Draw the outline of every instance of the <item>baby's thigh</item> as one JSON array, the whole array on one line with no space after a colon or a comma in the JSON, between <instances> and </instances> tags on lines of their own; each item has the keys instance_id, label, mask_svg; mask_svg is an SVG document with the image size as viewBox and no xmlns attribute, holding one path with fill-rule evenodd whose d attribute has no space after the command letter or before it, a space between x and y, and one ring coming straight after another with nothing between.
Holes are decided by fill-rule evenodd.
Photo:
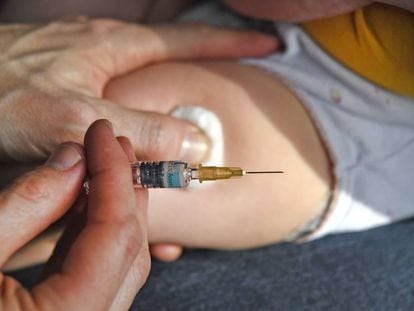
<instances>
[{"instance_id":1,"label":"baby's thigh","mask_svg":"<svg viewBox=\"0 0 414 311\"><path fill-rule=\"evenodd\" d=\"M285 174L248 176L235 180L204 183L195 189L178 190L160 189L150 190L149 231L151 242L173 242L194 247L238 248L255 246L276 242L295 232L320 214L328 199L331 181L329 163L318 135L307 113L297 99L274 77L257 69L234 63L217 62L213 63L170 63L151 66L115 80L108 85L104 96L128 108L168 113L177 106L188 105L203 106L216 114L222 123L224 142L224 164L228 166L240 166L247 170L284 170Z\"/></svg>"}]
</instances>

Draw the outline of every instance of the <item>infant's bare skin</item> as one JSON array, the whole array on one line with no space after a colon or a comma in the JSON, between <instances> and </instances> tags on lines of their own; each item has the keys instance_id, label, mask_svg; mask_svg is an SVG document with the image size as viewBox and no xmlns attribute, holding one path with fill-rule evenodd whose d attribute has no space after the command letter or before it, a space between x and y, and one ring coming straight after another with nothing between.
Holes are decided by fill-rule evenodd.
<instances>
[{"instance_id":1,"label":"infant's bare skin","mask_svg":"<svg viewBox=\"0 0 414 311\"><path fill-rule=\"evenodd\" d=\"M181 11L194 1L192 0L91 0L87 1L81 0L61 0L55 3L48 0L5 0L1 2L0 13L0 23L19 23L47 22L54 19L59 19L65 16L73 16L84 15L90 17L101 17L121 19L125 21L138 22L160 22L167 21L175 17Z\"/></svg>"},{"instance_id":2,"label":"infant's bare skin","mask_svg":"<svg viewBox=\"0 0 414 311\"><path fill-rule=\"evenodd\" d=\"M180 105L201 105L214 112L222 121L224 132L225 165L264 170L280 169L285 171L285 175L247 176L239 180L219 181L194 191L153 190L150 194L149 219L149 237L151 243L170 242L189 247L200 247L234 249L259 246L280 241L301 228L308 222L319 215L328 202L331 182L329 161L316 131L307 113L292 93L273 76L255 68L228 62L213 62L209 63L171 63L151 66L118 79L110 83L104 93L107 98L127 107L167 113Z\"/></svg>"},{"instance_id":3,"label":"infant's bare skin","mask_svg":"<svg viewBox=\"0 0 414 311\"><path fill-rule=\"evenodd\" d=\"M275 21L288 21L292 22L306 21L338 15L352 11L356 9L376 2L380 2L396 6L414 12L414 2L410 0L323 0L316 1L310 0L264 0L260 1L250 0L222 0L230 7L241 14L255 18L265 19Z\"/></svg>"},{"instance_id":4,"label":"infant's bare skin","mask_svg":"<svg viewBox=\"0 0 414 311\"><path fill-rule=\"evenodd\" d=\"M48 0L3 0L0 6L0 22L6 23L17 22L44 22L65 16L86 15L90 17L107 17L136 22L162 22L170 20L191 4L196 3L197 0L96 0L89 1L77 0L61 0L58 5L54 5ZM320 0L316 2L312 0L264 0L260 1L250 0L222 0L230 7L241 14L262 19L292 21L305 21L345 13L374 2L373 0ZM410 0L379 0L382 2L414 11L414 2Z\"/></svg>"}]
</instances>

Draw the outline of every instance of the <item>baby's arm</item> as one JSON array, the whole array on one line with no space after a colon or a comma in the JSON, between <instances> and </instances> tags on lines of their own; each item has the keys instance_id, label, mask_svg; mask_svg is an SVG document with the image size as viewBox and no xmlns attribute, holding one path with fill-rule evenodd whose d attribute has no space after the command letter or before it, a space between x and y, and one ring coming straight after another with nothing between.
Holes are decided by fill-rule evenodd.
<instances>
[{"instance_id":1,"label":"baby's arm","mask_svg":"<svg viewBox=\"0 0 414 311\"><path fill-rule=\"evenodd\" d=\"M269 170L276 169L285 171L284 175L246 176L241 179L204 184L200 189L186 190L155 189L150 191L149 224L150 243L171 242L190 247L231 248L251 247L280 241L304 227L309 221L319 216L327 204L331 181L329 163L319 138L306 112L296 98L274 77L257 69L234 63L203 63L202 64L176 63L156 65L135 72L111 82L104 93L107 98L127 107L168 113L177 106L189 104L203 106L212 111L222 120L224 135L224 164L249 169Z\"/></svg>"}]
</instances>

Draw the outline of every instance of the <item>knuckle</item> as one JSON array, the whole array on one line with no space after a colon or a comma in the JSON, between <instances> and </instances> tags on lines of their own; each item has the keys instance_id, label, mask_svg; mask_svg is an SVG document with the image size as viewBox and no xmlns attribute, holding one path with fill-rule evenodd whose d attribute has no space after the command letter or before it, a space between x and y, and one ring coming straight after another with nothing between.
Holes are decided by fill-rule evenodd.
<instances>
[{"instance_id":1,"label":"knuckle","mask_svg":"<svg viewBox=\"0 0 414 311\"><path fill-rule=\"evenodd\" d=\"M200 23L196 23L191 27L191 31L194 31L196 36L192 43L192 52L199 57L204 57L210 54L207 52L212 49L210 48L215 45L218 40L220 33L218 33L216 29L212 26Z\"/></svg>"},{"instance_id":2,"label":"knuckle","mask_svg":"<svg viewBox=\"0 0 414 311\"><path fill-rule=\"evenodd\" d=\"M96 58L96 48L104 46L110 41L109 36L113 33L125 27L126 23L118 20L107 18L97 18L95 19L86 20L83 24L84 29L78 38L78 39L74 45L75 49L71 49L79 53L77 54L84 58L86 57L90 57L91 52ZM90 61L95 61L92 57Z\"/></svg>"},{"instance_id":3,"label":"knuckle","mask_svg":"<svg viewBox=\"0 0 414 311\"><path fill-rule=\"evenodd\" d=\"M95 120L99 119L100 115L95 106L95 105L82 100L74 100L72 99L63 103L64 107L62 110L64 116L69 120L69 124L76 124L82 128L86 129L86 127L90 125Z\"/></svg>"},{"instance_id":4,"label":"knuckle","mask_svg":"<svg viewBox=\"0 0 414 311\"><path fill-rule=\"evenodd\" d=\"M144 285L141 283L146 280L148 276L151 269L151 258L149 252L149 251L144 250L144 253L140 253L140 259L135 267L136 267L136 271L134 268L135 273L133 274L135 274L134 278L135 278L137 284Z\"/></svg>"},{"instance_id":5,"label":"knuckle","mask_svg":"<svg viewBox=\"0 0 414 311\"><path fill-rule=\"evenodd\" d=\"M124 246L125 255L133 261L137 255L144 246L144 241L142 232L141 232L138 220L134 217L132 217L128 220L120 223L120 239Z\"/></svg>"},{"instance_id":6,"label":"knuckle","mask_svg":"<svg viewBox=\"0 0 414 311\"><path fill-rule=\"evenodd\" d=\"M147 277L151 268L151 259L150 255L149 248L148 244L146 244L146 248L144 250L143 259L140 266L142 270L141 269L141 274L146 274Z\"/></svg>"},{"instance_id":7,"label":"knuckle","mask_svg":"<svg viewBox=\"0 0 414 311\"><path fill-rule=\"evenodd\" d=\"M107 18L97 18L99 19L94 19L90 20L89 25L92 32L97 34L106 33L112 31L121 27L126 24L123 22L118 20Z\"/></svg>"},{"instance_id":8,"label":"knuckle","mask_svg":"<svg viewBox=\"0 0 414 311\"><path fill-rule=\"evenodd\" d=\"M48 187L46 182L47 178L42 171L37 171L36 173L34 172L29 173L22 177L18 178L12 186L6 191L6 195L4 196L4 200L9 201L22 200L31 204L38 204L47 200L51 195L50 189Z\"/></svg>"},{"instance_id":9,"label":"knuckle","mask_svg":"<svg viewBox=\"0 0 414 311\"><path fill-rule=\"evenodd\" d=\"M70 99L62 100L59 111L57 111L55 119L59 121L59 126L56 127L54 136L57 140L53 143L59 144L67 141L71 141L81 143L88 127L96 120L100 118L100 113L93 104L82 100Z\"/></svg>"},{"instance_id":10,"label":"knuckle","mask_svg":"<svg viewBox=\"0 0 414 311\"><path fill-rule=\"evenodd\" d=\"M139 131L140 135L139 134L141 144L140 148L142 151L143 155L150 157L160 154L164 152L167 144L165 144L167 134L164 127L163 121L161 118L151 117L146 117L142 123Z\"/></svg>"},{"instance_id":11,"label":"knuckle","mask_svg":"<svg viewBox=\"0 0 414 311\"><path fill-rule=\"evenodd\" d=\"M137 258L133 264L131 271L134 285L137 290L143 286L145 281L148 277L151 267L151 258L149 252L147 252L144 248L139 254Z\"/></svg>"}]
</instances>

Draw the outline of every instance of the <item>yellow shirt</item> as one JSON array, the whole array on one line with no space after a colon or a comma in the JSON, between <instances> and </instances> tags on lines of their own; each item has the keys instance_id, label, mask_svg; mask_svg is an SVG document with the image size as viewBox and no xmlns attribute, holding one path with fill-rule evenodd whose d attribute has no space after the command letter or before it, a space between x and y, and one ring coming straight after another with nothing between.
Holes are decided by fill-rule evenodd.
<instances>
[{"instance_id":1,"label":"yellow shirt","mask_svg":"<svg viewBox=\"0 0 414 311\"><path fill-rule=\"evenodd\" d=\"M315 41L333 57L352 70L367 79L387 89L406 96L414 97L414 14L402 9L383 4L374 4L349 13L334 17L303 23L302 25Z\"/></svg>"}]
</instances>

